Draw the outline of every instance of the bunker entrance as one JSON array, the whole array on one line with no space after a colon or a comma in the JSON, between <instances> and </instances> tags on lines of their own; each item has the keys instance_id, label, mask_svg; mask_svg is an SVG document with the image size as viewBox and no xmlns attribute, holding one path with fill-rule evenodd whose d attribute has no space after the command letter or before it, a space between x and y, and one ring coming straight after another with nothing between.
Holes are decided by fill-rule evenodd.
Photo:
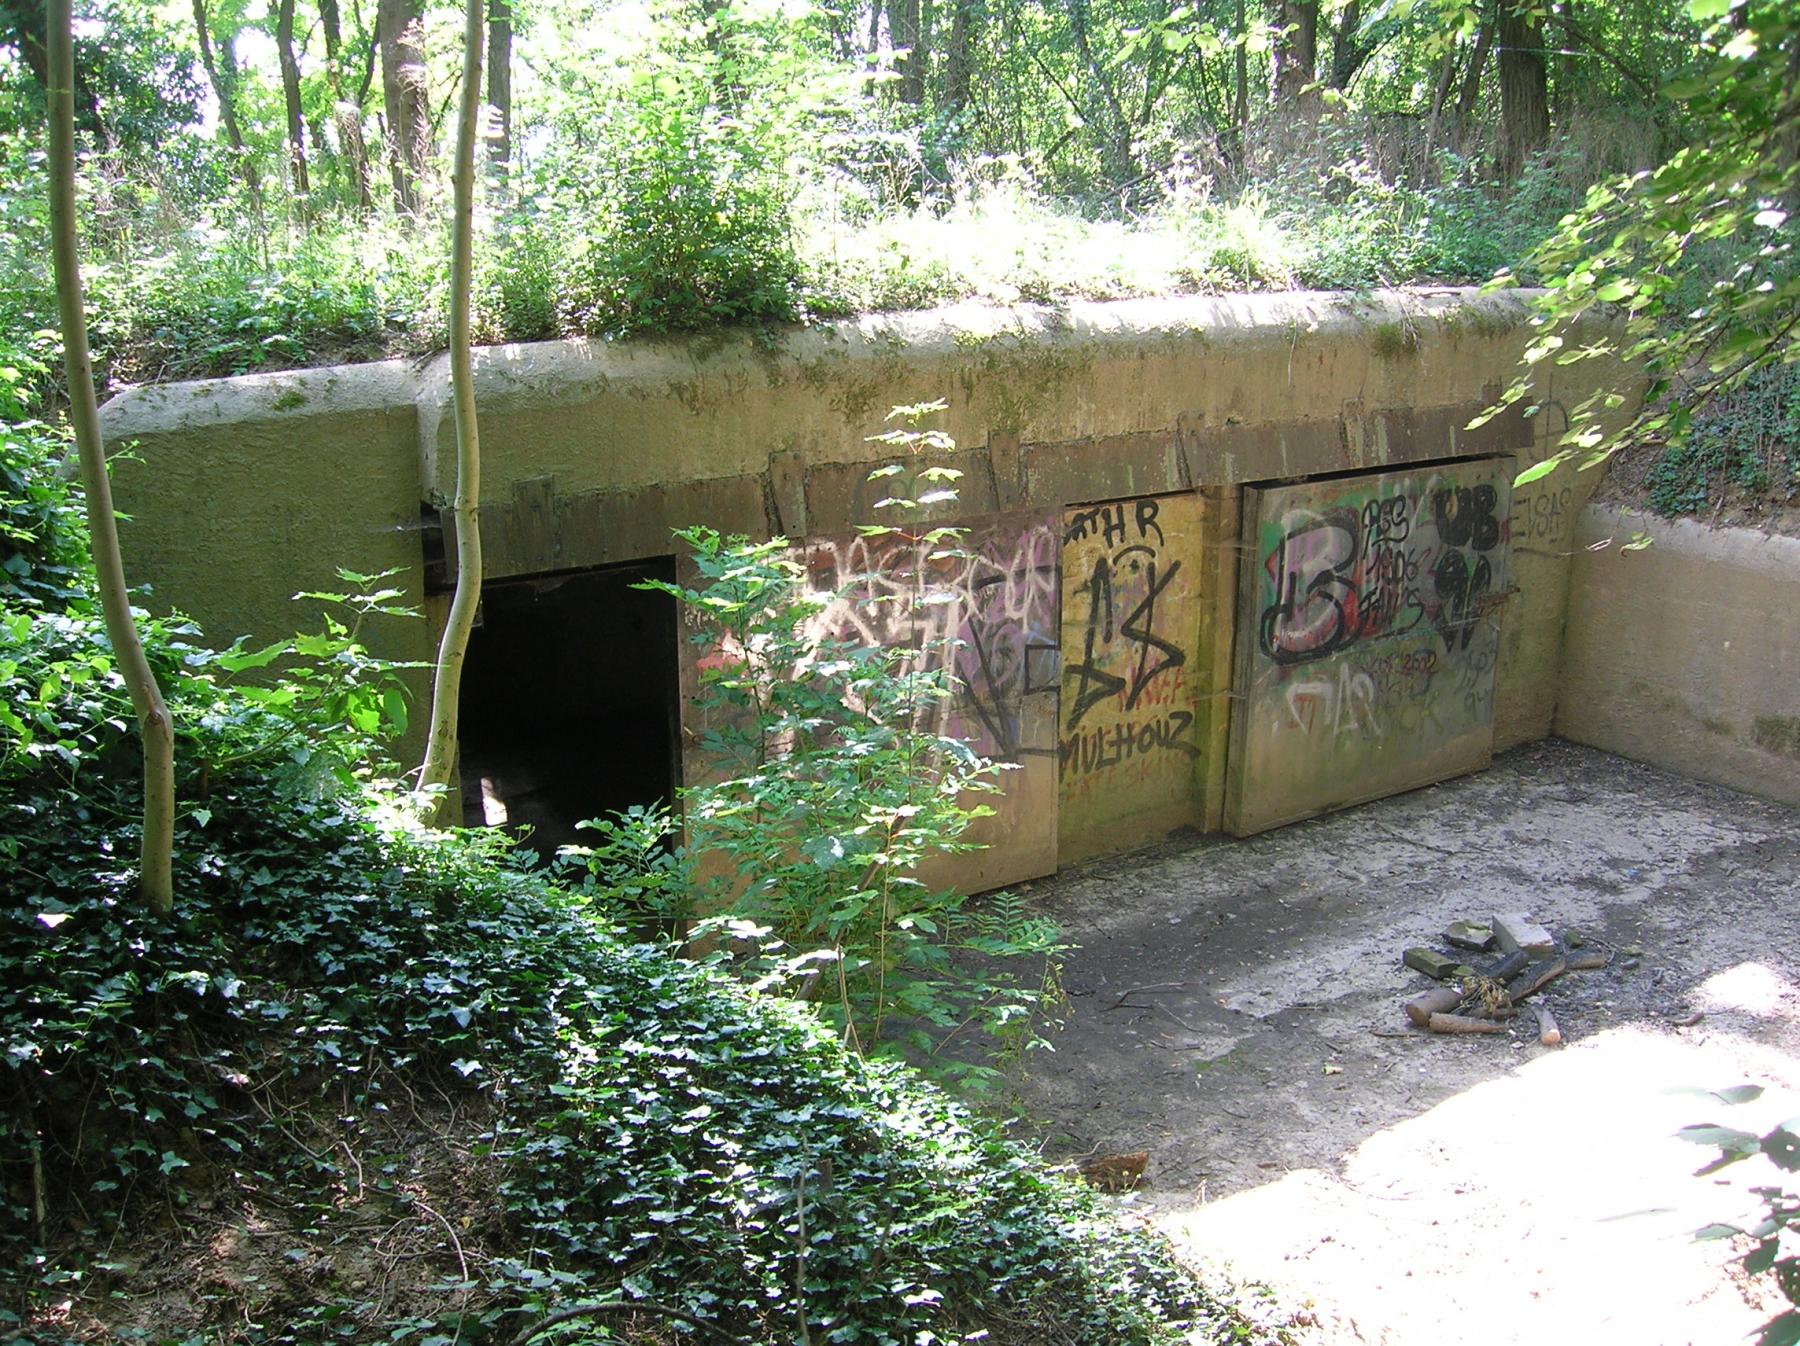
<instances>
[{"instance_id":1,"label":"bunker entrance","mask_svg":"<svg viewBox=\"0 0 1800 1346\"><path fill-rule=\"evenodd\" d=\"M676 604L669 596L632 587L647 579L675 580L674 558L668 557L572 573L492 582L483 586L480 620L471 637L461 692L460 763L465 824L499 825L530 836L527 846L548 862L562 845L591 843L594 833L576 828L575 823L633 806L672 802L679 771L678 629Z\"/></svg>"}]
</instances>

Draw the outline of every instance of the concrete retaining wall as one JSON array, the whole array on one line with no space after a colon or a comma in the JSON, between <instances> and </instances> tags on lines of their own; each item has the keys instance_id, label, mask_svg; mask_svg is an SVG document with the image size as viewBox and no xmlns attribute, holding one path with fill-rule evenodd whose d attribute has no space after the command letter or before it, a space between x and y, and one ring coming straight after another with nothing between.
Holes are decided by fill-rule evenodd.
<instances>
[{"instance_id":1,"label":"concrete retaining wall","mask_svg":"<svg viewBox=\"0 0 1800 1346\"><path fill-rule=\"evenodd\" d=\"M1800 539L1739 528L1710 528L1690 520L1665 520L1611 506L1590 506L1580 515L1556 732L1565 737L1698 778L1800 806ZM1651 545L1627 551L1627 544L1645 535Z\"/></svg>"},{"instance_id":2,"label":"concrete retaining wall","mask_svg":"<svg viewBox=\"0 0 1800 1346\"><path fill-rule=\"evenodd\" d=\"M544 575L671 552L670 528L699 522L730 532L828 542L873 519L868 469L889 456L875 443L891 406L943 397L963 476L952 516L965 522L1028 511L1073 526L1085 504L1192 498L1191 506L1168 505L1155 559L1168 601L1155 664L1114 648L1085 661L1079 596L1063 591L1061 695L1072 703L1127 667L1138 681L1180 667L1180 686L1137 687L1086 726L1059 725L1054 751L1084 773L1117 765L1140 745L1180 751L1184 764L1134 762L1109 780L1035 782L1030 797L1059 806L1054 848L1004 871L1012 877L1087 853L1135 844L1176 823L1217 828L1224 794L1241 485L1488 456L1533 463L1561 428L1558 411L1592 388L1551 365L1534 372L1546 415L1502 415L1475 432L1463 427L1514 375L1529 334L1521 298L1446 290L1354 296L1299 294L1085 304L1058 311L973 306L840 323L770 340L748 336L623 344L569 342L485 349L475 361L484 461L481 520L488 577ZM153 585L156 603L192 612L217 641L241 632L272 639L308 623L288 600L298 590L334 586L334 568L399 568L405 588L440 622L442 604L427 593L420 505L441 505L453 494L454 446L446 361L438 358L142 389L115 398L103 411L110 444L137 446L116 472L131 577ZM1501 626L1491 721L1496 749L1545 735L1556 703L1569 568L1567 535L1592 483L1566 469L1530 485L1510 502L1511 590L1490 614ZM371 632L371 643L395 658L429 659L436 635L431 621ZM1092 583L1094 561L1064 547L1060 583ZM1604 373L1591 361L1573 368L1584 381ZM1036 637L1021 629L1005 637L1028 649Z\"/></svg>"}]
</instances>

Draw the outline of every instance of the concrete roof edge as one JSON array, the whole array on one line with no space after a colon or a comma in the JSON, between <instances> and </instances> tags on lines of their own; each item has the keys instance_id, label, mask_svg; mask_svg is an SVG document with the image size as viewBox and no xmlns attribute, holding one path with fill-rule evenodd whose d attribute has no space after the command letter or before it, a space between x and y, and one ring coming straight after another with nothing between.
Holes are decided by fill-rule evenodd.
<instances>
[{"instance_id":1,"label":"concrete roof edge","mask_svg":"<svg viewBox=\"0 0 1800 1346\"><path fill-rule=\"evenodd\" d=\"M1685 517L1671 519L1615 502L1592 502L1585 508L1580 535L1593 542L1608 538L1621 547L1640 532L1651 539L1651 550L1663 549L1800 583L1800 538L1740 525L1715 526Z\"/></svg>"},{"instance_id":2,"label":"concrete roof edge","mask_svg":"<svg viewBox=\"0 0 1800 1346\"><path fill-rule=\"evenodd\" d=\"M1484 294L1478 288L1450 286L1361 292L1297 291L1079 301L1064 305L1002 305L972 301L927 310L865 315L769 335L742 331L614 342L576 339L479 347L473 355L479 398L500 407L518 397L555 401L560 390L574 400L609 384L640 387L754 370L776 379L840 361L852 365L908 352L916 359L957 359L983 350L1002 355L1008 348L1119 348L1184 339L1241 344L1292 340L1296 331L1350 336L1384 322L1445 322L1474 305L1503 320L1523 322L1531 290ZM170 429L196 417L216 422L268 418L289 413L348 412L416 407L422 451L428 449L450 408L448 356L436 355L139 387L117 394L101 410L109 440Z\"/></svg>"},{"instance_id":3,"label":"concrete roof edge","mask_svg":"<svg viewBox=\"0 0 1800 1346\"><path fill-rule=\"evenodd\" d=\"M404 409L415 401L416 359L393 360L286 370L204 380L139 386L117 393L100 408L103 436L109 441L176 430L198 419L217 423L272 419L287 415L303 418L325 413L355 413Z\"/></svg>"}]
</instances>

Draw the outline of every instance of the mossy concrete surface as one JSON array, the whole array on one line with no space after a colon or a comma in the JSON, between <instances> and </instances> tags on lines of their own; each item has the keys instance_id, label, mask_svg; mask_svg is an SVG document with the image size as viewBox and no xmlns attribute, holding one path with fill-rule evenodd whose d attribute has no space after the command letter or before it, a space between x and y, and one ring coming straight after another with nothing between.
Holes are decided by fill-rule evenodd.
<instances>
[{"instance_id":1,"label":"mossy concrete surface","mask_svg":"<svg viewBox=\"0 0 1800 1346\"><path fill-rule=\"evenodd\" d=\"M412 371L398 361L140 388L115 398L102 410L118 505L128 517L121 530L128 580L150 592L138 601L156 611L178 610L195 618L216 645L242 635L264 643L320 626L319 607L294 601L299 592L344 592L339 567L365 573L397 570L392 583L420 602L424 591ZM433 634L424 620L376 619L363 632L373 652L399 661L427 661L434 656ZM405 674L419 703L429 684L422 669Z\"/></svg>"}]
</instances>

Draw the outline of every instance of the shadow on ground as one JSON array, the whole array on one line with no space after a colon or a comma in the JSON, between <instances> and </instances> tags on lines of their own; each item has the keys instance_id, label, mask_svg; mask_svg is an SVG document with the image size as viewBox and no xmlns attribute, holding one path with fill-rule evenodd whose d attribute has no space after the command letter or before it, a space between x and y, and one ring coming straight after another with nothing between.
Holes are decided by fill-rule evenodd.
<instances>
[{"instance_id":1,"label":"shadow on ground","mask_svg":"<svg viewBox=\"0 0 1800 1346\"><path fill-rule=\"evenodd\" d=\"M1709 1120L1764 1131L1800 1109L1800 813L1566 743L1546 742L1509 753L1483 773L1244 841L1189 837L1067 871L1032 888L1080 947L1066 963L1067 1022L1020 1083L1020 1102L1049 1159L1149 1149L1148 1183L1126 1203L1158 1222L1199 1260L1274 1284L1313 1321L1312 1339L1390 1343L1576 1341L1713 1345L1743 1338L1776 1307L1734 1270L1732 1244L1692 1242L1693 1229L1755 1209L1747 1188L1782 1176L1759 1160L1706 1179L1692 1173L1710 1154L1672 1138L1681 1125ZM1529 1019L1508 1037L1446 1038L1409 1029L1399 1006L1427 983L1399 962L1405 946L1434 941L1450 920L1519 910L1614 956L1606 971L1569 974L1547 992L1568 1045L1542 1049ZM1765 1098L1735 1110L1679 1088L1763 1084Z\"/></svg>"}]
</instances>

